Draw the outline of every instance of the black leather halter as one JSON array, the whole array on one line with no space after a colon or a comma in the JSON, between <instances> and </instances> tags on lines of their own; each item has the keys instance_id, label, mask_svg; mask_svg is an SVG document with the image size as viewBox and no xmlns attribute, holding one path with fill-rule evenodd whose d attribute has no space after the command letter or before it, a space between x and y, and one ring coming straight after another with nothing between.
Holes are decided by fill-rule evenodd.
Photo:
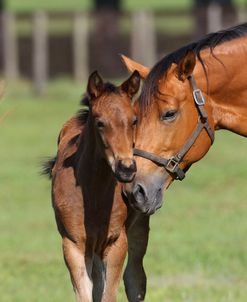
<instances>
[{"instance_id":1,"label":"black leather halter","mask_svg":"<svg viewBox=\"0 0 247 302\"><path fill-rule=\"evenodd\" d=\"M168 159L161 157L149 152L137 149L134 149L134 155L148 159L152 161L158 165L162 166L176 178L174 179L184 180L185 174L188 169L183 170L179 166L182 160L185 155L190 149L195 142L202 130L205 129L207 133L211 140L212 145L214 141L214 131L210 126L208 122L208 116L206 111L204 107L205 101L201 90L197 88L196 82L193 76L190 76L188 79L191 84L194 101L199 115L197 126L196 128L183 146L177 154L172 157Z\"/></svg>"}]
</instances>

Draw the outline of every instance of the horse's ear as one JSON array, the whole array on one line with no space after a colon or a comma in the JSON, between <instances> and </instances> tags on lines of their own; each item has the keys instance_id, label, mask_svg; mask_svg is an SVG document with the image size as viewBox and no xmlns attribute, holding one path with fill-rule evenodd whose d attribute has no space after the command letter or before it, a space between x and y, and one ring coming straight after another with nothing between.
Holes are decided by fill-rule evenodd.
<instances>
[{"instance_id":1,"label":"horse's ear","mask_svg":"<svg viewBox=\"0 0 247 302\"><path fill-rule=\"evenodd\" d=\"M138 91L140 86L140 82L141 78L139 73L136 69L132 74L125 82L121 84L121 87L122 91L126 92L128 96L132 98Z\"/></svg>"},{"instance_id":2,"label":"horse's ear","mask_svg":"<svg viewBox=\"0 0 247 302\"><path fill-rule=\"evenodd\" d=\"M126 67L127 67L128 71L133 72L136 70L138 71L142 79L145 79L149 73L151 69L138 63L133 60L122 54L120 55L122 60L122 61Z\"/></svg>"},{"instance_id":3,"label":"horse's ear","mask_svg":"<svg viewBox=\"0 0 247 302\"><path fill-rule=\"evenodd\" d=\"M95 71L89 76L87 88L87 91L91 98L95 98L101 95L103 91L104 85L103 81L101 77L98 73L99 72Z\"/></svg>"},{"instance_id":4,"label":"horse's ear","mask_svg":"<svg viewBox=\"0 0 247 302\"><path fill-rule=\"evenodd\" d=\"M177 70L177 75L179 80L181 81L185 81L192 73L194 69L196 62L196 56L194 52L195 51L189 50L186 54L181 60L178 65Z\"/></svg>"}]
</instances>

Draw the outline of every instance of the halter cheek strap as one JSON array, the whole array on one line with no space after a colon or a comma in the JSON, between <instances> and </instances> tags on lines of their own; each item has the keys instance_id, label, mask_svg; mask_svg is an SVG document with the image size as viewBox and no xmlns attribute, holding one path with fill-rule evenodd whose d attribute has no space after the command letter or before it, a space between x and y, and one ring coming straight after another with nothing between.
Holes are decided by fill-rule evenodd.
<instances>
[{"instance_id":1,"label":"halter cheek strap","mask_svg":"<svg viewBox=\"0 0 247 302\"><path fill-rule=\"evenodd\" d=\"M197 88L196 82L193 76L187 77L191 84L194 101L199 114L198 123L196 128L183 146L178 153L169 159L164 158L143 150L138 149L134 149L134 155L142 157L148 159L152 161L158 165L162 166L175 177L175 179L183 180L185 176L185 172L189 169L182 170L179 166L183 158L193 145L203 129L205 129L211 141L212 145L214 141L214 131L210 126L208 122L208 116L204 106L205 102L203 95L200 89Z\"/></svg>"}]
</instances>

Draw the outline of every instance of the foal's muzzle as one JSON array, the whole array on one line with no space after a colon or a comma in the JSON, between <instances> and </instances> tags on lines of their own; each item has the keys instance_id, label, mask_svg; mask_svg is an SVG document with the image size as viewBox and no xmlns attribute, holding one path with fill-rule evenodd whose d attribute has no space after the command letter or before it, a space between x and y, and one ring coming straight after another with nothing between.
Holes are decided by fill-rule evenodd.
<instances>
[{"instance_id":1,"label":"foal's muzzle","mask_svg":"<svg viewBox=\"0 0 247 302\"><path fill-rule=\"evenodd\" d=\"M117 160L115 164L115 174L117 178L120 182L129 182L133 181L134 178L137 170L135 160L131 159L120 159L122 160Z\"/></svg>"}]
</instances>

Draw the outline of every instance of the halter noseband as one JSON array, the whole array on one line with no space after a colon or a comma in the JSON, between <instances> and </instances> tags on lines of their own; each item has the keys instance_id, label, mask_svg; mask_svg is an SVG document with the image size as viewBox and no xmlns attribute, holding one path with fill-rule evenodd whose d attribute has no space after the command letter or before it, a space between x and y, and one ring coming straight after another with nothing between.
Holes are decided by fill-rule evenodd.
<instances>
[{"instance_id":1,"label":"halter noseband","mask_svg":"<svg viewBox=\"0 0 247 302\"><path fill-rule=\"evenodd\" d=\"M149 152L137 149L134 149L134 155L148 159L152 161L158 165L162 166L169 172L175 176L175 179L183 180L186 172L188 168L184 170L179 167L179 165L182 161L183 158L193 145L203 129L205 129L207 133L211 140L212 145L214 141L214 132L210 126L208 122L208 116L206 111L204 107L205 101L201 90L197 88L196 81L192 75L187 78L191 82L193 97L199 116L198 123L196 128L183 146L177 154L169 159L161 157Z\"/></svg>"}]
</instances>

